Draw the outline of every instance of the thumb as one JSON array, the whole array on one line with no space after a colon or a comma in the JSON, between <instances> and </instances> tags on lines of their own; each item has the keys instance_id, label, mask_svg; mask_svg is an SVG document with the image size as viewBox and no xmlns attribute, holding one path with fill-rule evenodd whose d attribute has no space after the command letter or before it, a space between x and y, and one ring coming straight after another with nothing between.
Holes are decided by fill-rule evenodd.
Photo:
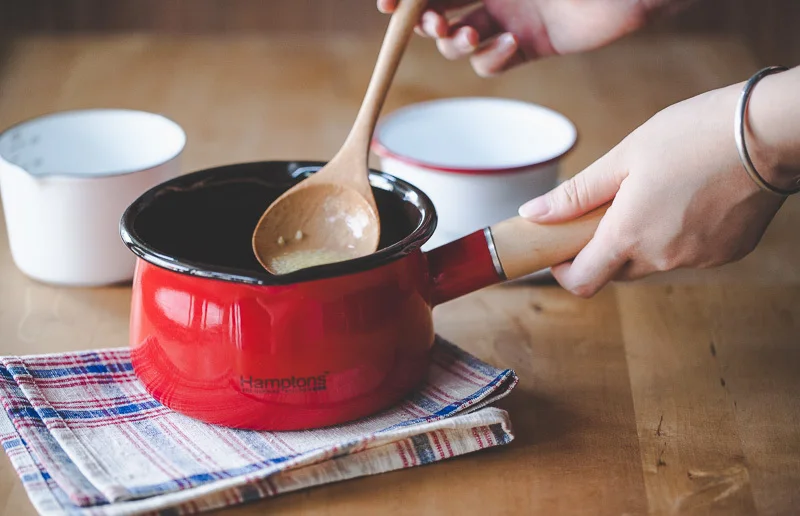
<instances>
[{"instance_id":1,"label":"thumb","mask_svg":"<svg viewBox=\"0 0 800 516\"><path fill-rule=\"evenodd\" d=\"M619 189L622 182L627 175L627 171L621 171L615 164L610 153L605 155L578 174L567 180L549 192L523 204L519 209L520 216L535 222L561 222L574 219L604 204L613 198Z\"/></svg>"}]
</instances>

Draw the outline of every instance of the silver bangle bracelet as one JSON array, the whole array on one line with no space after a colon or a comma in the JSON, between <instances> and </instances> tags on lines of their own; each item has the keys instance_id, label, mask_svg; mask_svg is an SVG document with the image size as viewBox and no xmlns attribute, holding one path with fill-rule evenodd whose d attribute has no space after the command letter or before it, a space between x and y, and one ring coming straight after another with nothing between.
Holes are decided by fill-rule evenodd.
<instances>
[{"instance_id":1,"label":"silver bangle bracelet","mask_svg":"<svg viewBox=\"0 0 800 516\"><path fill-rule=\"evenodd\" d=\"M734 124L736 143L741 161L746 171L753 181L763 190L781 196L788 196L800 192L800 187L789 190L781 189L767 183L757 171L751 159L745 143L745 123L749 99L753 89L758 82L763 78L772 74L789 70L784 66L770 66L759 71L748 80L743 89L738 102Z\"/></svg>"}]
</instances>

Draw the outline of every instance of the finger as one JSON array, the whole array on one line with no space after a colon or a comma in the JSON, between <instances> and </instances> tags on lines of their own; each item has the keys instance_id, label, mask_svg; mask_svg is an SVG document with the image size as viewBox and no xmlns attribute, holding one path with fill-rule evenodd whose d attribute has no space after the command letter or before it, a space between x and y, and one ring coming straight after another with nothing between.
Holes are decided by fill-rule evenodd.
<instances>
[{"instance_id":1,"label":"finger","mask_svg":"<svg viewBox=\"0 0 800 516\"><path fill-rule=\"evenodd\" d=\"M388 14L393 12L396 8L397 4L397 0L377 0L377 9L382 13Z\"/></svg>"},{"instance_id":2,"label":"finger","mask_svg":"<svg viewBox=\"0 0 800 516\"><path fill-rule=\"evenodd\" d=\"M599 228L595 236L571 262L558 265L551 269L554 278L567 290L580 297L591 297L615 277L627 262L627 255L616 250L613 242L603 236Z\"/></svg>"},{"instance_id":3,"label":"finger","mask_svg":"<svg viewBox=\"0 0 800 516\"><path fill-rule=\"evenodd\" d=\"M424 11L421 21L421 28L423 33L427 36L436 39L446 37L448 34L448 26L447 21L444 16L437 12L432 10Z\"/></svg>"},{"instance_id":4,"label":"finger","mask_svg":"<svg viewBox=\"0 0 800 516\"><path fill-rule=\"evenodd\" d=\"M437 39L436 44L441 54L447 59L454 60L471 54L477 49L480 42L479 36L475 29L471 27L461 27L450 37Z\"/></svg>"},{"instance_id":5,"label":"finger","mask_svg":"<svg viewBox=\"0 0 800 516\"><path fill-rule=\"evenodd\" d=\"M495 19L483 5L472 10L460 17L449 22L449 26L451 33L462 27L468 26L474 28L477 32L482 41L494 36L502 32L502 27L496 23Z\"/></svg>"},{"instance_id":6,"label":"finger","mask_svg":"<svg viewBox=\"0 0 800 516\"><path fill-rule=\"evenodd\" d=\"M442 12L450 10L462 8L476 2L476 0L430 0L429 6ZM377 0L377 7L379 11L386 14L392 13L397 9L398 0Z\"/></svg>"},{"instance_id":7,"label":"finger","mask_svg":"<svg viewBox=\"0 0 800 516\"><path fill-rule=\"evenodd\" d=\"M526 203L520 207L519 214L524 218L537 222L561 222L576 218L604 204L614 198L627 174L625 170L619 167L612 153L608 153L579 173L549 192Z\"/></svg>"},{"instance_id":8,"label":"finger","mask_svg":"<svg viewBox=\"0 0 800 516\"><path fill-rule=\"evenodd\" d=\"M476 51L481 42L497 35L502 30L484 6L473 10L464 16L449 23L448 36L438 39L437 45L441 53L448 59L457 59L471 54Z\"/></svg>"},{"instance_id":9,"label":"finger","mask_svg":"<svg viewBox=\"0 0 800 516\"><path fill-rule=\"evenodd\" d=\"M479 76L487 78L495 76L523 62L524 58L519 49L518 43L515 36L510 33L504 33L493 40L483 48L473 54L470 60L472 67Z\"/></svg>"}]
</instances>

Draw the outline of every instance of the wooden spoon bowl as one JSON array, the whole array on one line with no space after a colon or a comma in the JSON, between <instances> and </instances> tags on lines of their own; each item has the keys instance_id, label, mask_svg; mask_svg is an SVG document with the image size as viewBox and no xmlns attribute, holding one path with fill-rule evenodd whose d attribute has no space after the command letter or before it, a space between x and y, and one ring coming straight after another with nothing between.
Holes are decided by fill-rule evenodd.
<instances>
[{"instance_id":1,"label":"wooden spoon bowl","mask_svg":"<svg viewBox=\"0 0 800 516\"><path fill-rule=\"evenodd\" d=\"M283 274L299 268L347 260L372 253L377 249L380 236L380 224L377 220L377 211L372 194L367 197L355 189L323 181L311 181L313 177L303 182L297 188L287 191L262 218L254 238L254 248L258 249L257 256L264 267L274 274Z\"/></svg>"},{"instance_id":2,"label":"wooden spoon bowl","mask_svg":"<svg viewBox=\"0 0 800 516\"><path fill-rule=\"evenodd\" d=\"M279 197L264 213L253 232L252 246L259 263L272 274L285 274L301 268L355 258L373 253L377 250L380 237L380 219L368 177L368 159L370 142L385 98L410 36L426 5L426 0L402 0L391 19L364 99L351 131L340 150L326 166Z\"/></svg>"}]
</instances>

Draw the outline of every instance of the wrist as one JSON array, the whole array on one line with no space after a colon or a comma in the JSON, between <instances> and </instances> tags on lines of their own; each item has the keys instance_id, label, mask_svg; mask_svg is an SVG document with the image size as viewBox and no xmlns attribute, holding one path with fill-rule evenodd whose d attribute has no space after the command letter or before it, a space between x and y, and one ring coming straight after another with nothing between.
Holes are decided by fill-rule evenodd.
<instances>
[{"instance_id":1,"label":"wrist","mask_svg":"<svg viewBox=\"0 0 800 516\"><path fill-rule=\"evenodd\" d=\"M792 189L797 187L800 180L800 104L795 93L800 87L800 69L797 68L765 77L754 87L750 99L745 124L745 134L748 150L755 166L759 173L769 184L782 189Z\"/></svg>"}]
</instances>

